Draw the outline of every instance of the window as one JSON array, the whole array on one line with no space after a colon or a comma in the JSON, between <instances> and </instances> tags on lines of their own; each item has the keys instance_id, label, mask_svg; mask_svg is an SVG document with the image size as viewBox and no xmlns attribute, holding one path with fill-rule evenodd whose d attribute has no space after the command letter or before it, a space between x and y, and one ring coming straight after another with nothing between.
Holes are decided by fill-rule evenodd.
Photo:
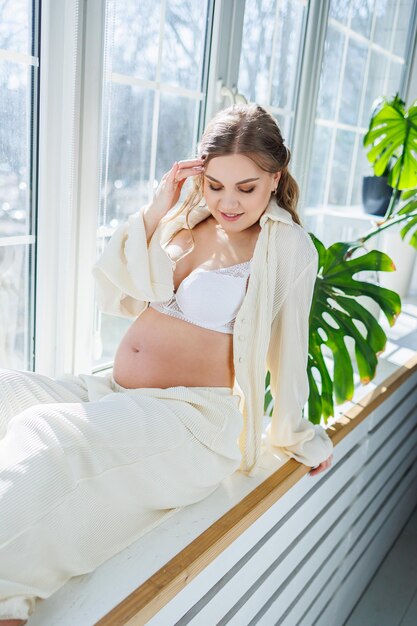
<instances>
[{"instance_id":1,"label":"window","mask_svg":"<svg viewBox=\"0 0 417 626\"><path fill-rule=\"evenodd\" d=\"M304 2L291 0L248 0L245 4L245 8L239 69L238 90L247 100L264 106L275 116L287 143L291 134L297 93L299 64L301 59L303 37L305 28L306 8Z\"/></svg>"},{"instance_id":2,"label":"window","mask_svg":"<svg viewBox=\"0 0 417 626\"><path fill-rule=\"evenodd\" d=\"M175 159L193 157L202 129L218 109L230 105L229 97L222 98L222 85L266 107L275 116L292 153L292 172L300 185L303 204L358 204L362 175L367 172L366 154L361 145L373 99L382 93L391 94L406 82L411 49L410 43L416 32L416 11L411 0L237 0L226 2L183 0L127 0L44 2L40 29L40 0L0 0L0 77L2 92L0 158L0 366L33 369L54 376L66 372L94 372L110 366L119 341L131 320L101 314L95 307L91 266L118 225L150 199L158 181Z\"/></svg>"},{"instance_id":3,"label":"window","mask_svg":"<svg viewBox=\"0 0 417 626\"><path fill-rule=\"evenodd\" d=\"M101 195L98 219L98 255L119 224L150 200L158 181L175 160L194 157L204 114L207 85L206 61L209 47L212 3L189 0L148 0L138 3L133 0L107 0L105 24L105 55L100 189ZM111 362L123 332L130 325L131 320L106 315L96 310L95 319L93 364L96 368Z\"/></svg>"},{"instance_id":4,"label":"window","mask_svg":"<svg viewBox=\"0 0 417 626\"><path fill-rule=\"evenodd\" d=\"M362 143L368 125L373 101L380 96L392 97L400 89L407 51L406 47L409 30L415 29L412 18L412 0L331 0L326 34L324 54L322 64L310 170L306 201L308 206L335 205L361 205L362 176L372 174Z\"/></svg>"},{"instance_id":5,"label":"window","mask_svg":"<svg viewBox=\"0 0 417 626\"><path fill-rule=\"evenodd\" d=\"M25 0L0 0L0 86L1 98L0 121L0 366L10 368L33 369L34 357L34 317L36 221L37 115L38 104L39 40L39 3Z\"/></svg>"}]
</instances>

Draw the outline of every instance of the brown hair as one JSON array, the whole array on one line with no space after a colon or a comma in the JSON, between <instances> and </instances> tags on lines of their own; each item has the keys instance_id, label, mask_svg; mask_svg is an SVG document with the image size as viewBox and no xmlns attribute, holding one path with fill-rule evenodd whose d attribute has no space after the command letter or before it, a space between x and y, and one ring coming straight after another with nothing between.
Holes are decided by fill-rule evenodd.
<instances>
[{"instance_id":1,"label":"brown hair","mask_svg":"<svg viewBox=\"0 0 417 626\"><path fill-rule=\"evenodd\" d=\"M212 158L234 154L243 154L251 159L263 170L272 173L281 171L276 194L271 194L271 198L275 197L278 205L288 211L295 222L302 225L296 210L299 196L299 188L295 180L288 171L288 166L291 156L290 150L285 146L279 127L274 117L261 106L254 104L236 104L218 112L209 122L198 146L198 157L204 159L205 167ZM173 219L184 212L188 228L188 216L192 209L199 204L203 197L203 176L194 176L193 181L193 188L177 211L165 221Z\"/></svg>"}]
</instances>

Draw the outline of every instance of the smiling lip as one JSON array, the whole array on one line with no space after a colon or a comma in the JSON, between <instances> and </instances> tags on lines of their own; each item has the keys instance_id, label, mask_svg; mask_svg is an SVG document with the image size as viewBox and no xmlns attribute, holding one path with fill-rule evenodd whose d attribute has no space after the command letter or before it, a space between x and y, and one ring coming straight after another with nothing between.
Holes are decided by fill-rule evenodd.
<instances>
[{"instance_id":1,"label":"smiling lip","mask_svg":"<svg viewBox=\"0 0 417 626\"><path fill-rule=\"evenodd\" d=\"M242 214L234 214L233 217L231 217L224 213L220 211L221 214L224 219L228 221L235 221L240 218Z\"/></svg>"}]
</instances>

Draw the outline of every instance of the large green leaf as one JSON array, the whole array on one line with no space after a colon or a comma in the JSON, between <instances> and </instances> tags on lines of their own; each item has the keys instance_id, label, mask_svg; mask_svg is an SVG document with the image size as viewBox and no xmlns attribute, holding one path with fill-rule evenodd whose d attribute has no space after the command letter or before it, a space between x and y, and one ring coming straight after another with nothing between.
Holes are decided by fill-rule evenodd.
<instances>
[{"instance_id":1,"label":"large green leaf","mask_svg":"<svg viewBox=\"0 0 417 626\"><path fill-rule=\"evenodd\" d=\"M363 144L365 148L370 147L367 157L372 165L377 176L382 176L389 164L388 184L401 190L413 188L417 183L417 162L415 155L417 148L417 99L406 112L404 103L397 95L392 101L384 98L380 98L371 118L368 132L364 135Z\"/></svg>"},{"instance_id":2,"label":"large green leaf","mask_svg":"<svg viewBox=\"0 0 417 626\"><path fill-rule=\"evenodd\" d=\"M402 192L400 200L400 207L397 211L394 217L403 215L408 217L408 219L404 221L404 225L399 232L404 241L406 237L412 230L412 233L408 242L412 246L417 249L417 189L414 189Z\"/></svg>"},{"instance_id":3,"label":"large green leaf","mask_svg":"<svg viewBox=\"0 0 417 626\"><path fill-rule=\"evenodd\" d=\"M360 272L395 271L395 266L388 254L373 250L352 258L353 252L364 247L360 240L349 242L336 242L327 248L313 233L309 233L318 252L318 273L314 290L309 321L309 350L307 370L310 391L308 401L308 419L314 423L320 423L322 415L325 420L334 414L334 400L339 404L352 399L354 392L354 370L351 355L345 343L346 336L353 340L357 368L361 383L366 384L374 378L378 362L378 357L385 349L387 336L375 317L358 301L357 296L366 296L374 300L384 313L390 325L393 326L401 310L401 301L398 294L373 282L355 279L354 275ZM267 372L264 408L265 414L271 415L274 402L270 392L270 373ZM332 353L333 371L331 375L326 363L323 345Z\"/></svg>"},{"instance_id":4,"label":"large green leaf","mask_svg":"<svg viewBox=\"0 0 417 626\"><path fill-rule=\"evenodd\" d=\"M373 250L351 259L352 252L359 248L357 242L338 242L327 248L314 235L310 233L319 255L319 267L310 314L310 325L308 371L310 390L308 405L308 418L314 423L319 423L322 415L326 418L334 414L333 396L338 404L352 399L354 391L354 373L351 356L346 346L345 337L353 338L357 367L361 381L364 385L374 378L380 353L384 351L387 339L385 333L373 315L357 300L357 296L367 296L377 301L392 327L401 310L401 299L395 292L369 281L357 280L352 276L363 271L392 271L396 269L389 256L382 252ZM333 377L329 373L322 350L322 345L331 350L333 358ZM321 386L320 390L313 373L314 369L318 375ZM362 324L366 331L361 330L357 323Z\"/></svg>"}]
</instances>

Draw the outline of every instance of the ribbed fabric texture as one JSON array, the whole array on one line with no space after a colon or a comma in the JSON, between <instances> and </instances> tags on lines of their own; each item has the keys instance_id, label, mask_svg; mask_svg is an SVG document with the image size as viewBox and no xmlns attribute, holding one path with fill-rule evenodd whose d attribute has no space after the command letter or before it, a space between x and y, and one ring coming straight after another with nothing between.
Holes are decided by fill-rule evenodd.
<instances>
[{"instance_id":1,"label":"ribbed fabric texture","mask_svg":"<svg viewBox=\"0 0 417 626\"><path fill-rule=\"evenodd\" d=\"M234 392L240 396L240 409L244 419L239 441L242 458L240 470L250 475L256 474L262 453L262 426L264 410L265 380L267 369L271 371L271 393L275 401L271 423L267 430L269 443L282 449L285 453L308 466L317 466L332 453L333 443L323 428L301 417L308 398L307 358L308 354L308 320L318 263L318 255L309 235L304 228L294 222L290 214L272 199L260 220L261 231L255 247L247 292L235 320L233 336L233 355L236 378ZM106 313L135 318L147 307L147 303L170 300L174 291L173 276L174 264L165 251L165 246L176 231L186 227L185 216L181 215L170 222L161 221L147 246L142 208L116 230L93 269L98 306ZM211 214L206 206L196 206L190 214L188 221L191 228Z\"/></svg>"},{"instance_id":2,"label":"ribbed fabric texture","mask_svg":"<svg viewBox=\"0 0 417 626\"><path fill-rule=\"evenodd\" d=\"M47 598L65 584L69 578L90 572L183 507L205 498L240 466L238 436L242 426L242 416L238 407L239 399L229 390L209 387L123 390L115 386L112 376L70 375L54 380L36 373L0 369L0 619L26 619L34 611L36 598Z\"/></svg>"}]
</instances>

